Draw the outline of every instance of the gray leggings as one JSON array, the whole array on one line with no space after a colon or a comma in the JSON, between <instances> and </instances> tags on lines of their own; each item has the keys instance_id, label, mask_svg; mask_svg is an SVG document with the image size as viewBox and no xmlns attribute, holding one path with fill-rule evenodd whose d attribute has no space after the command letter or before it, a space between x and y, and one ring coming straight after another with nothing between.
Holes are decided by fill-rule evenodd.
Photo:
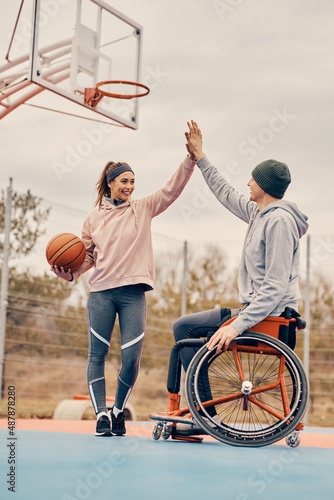
<instances>
[{"instance_id":1,"label":"gray leggings","mask_svg":"<svg viewBox=\"0 0 334 500\"><path fill-rule=\"evenodd\" d=\"M143 344L146 319L146 300L144 286L140 285L132 285L90 293L87 306L89 350L87 368L87 379L90 396L96 414L106 409L105 362L109 350L111 337L117 314L119 318L121 337L121 359L122 363L118 378L115 400L115 406L119 409L123 410L137 377Z\"/></svg>"},{"instance_id":2,"label":"gray leggings","mask_svg":"<svg viewBox=\"0 0 334 500\"><path fill-rule=\"evenodd\" d=\"M205 337L213 333L218 330L222 323L231 317L231 309L227 308L220 308L191 314L181 317L174 323L173 328L175 341ZM199 394L202 401L209 401L212 397L207 371L203 368L199 375L199 385L198 383ZM189 364L196 353L198 349L196 348L187 347L180 350L180 357L184 370L187 371ZM209 407L207 410L210 414L214 415L216 412L214 408Z\"/></svg>"}]
</instances>

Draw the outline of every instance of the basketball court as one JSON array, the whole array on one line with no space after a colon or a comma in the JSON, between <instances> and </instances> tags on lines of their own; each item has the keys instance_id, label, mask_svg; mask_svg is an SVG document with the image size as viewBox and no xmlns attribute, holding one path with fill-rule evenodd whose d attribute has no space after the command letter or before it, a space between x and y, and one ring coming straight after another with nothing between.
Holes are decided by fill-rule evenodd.
<instances>
[{"instance_id":1,"label":"basketball court","mask_svg":"<svg viewBox=\"0 0 334 500\"><path fill-rule=\"evenodd\" d=\"M15 420L15 428L9 429L7 419L0 419L0 439L1 499L14 498L18 500L42 499L61 500L110 498L157 500L189 498L193 500L212 499L244 500L293 498L328 500L333 497L334 429L306 428L301 434L301 444L295 448L288 447L284 440L260 448L227 446L206 435L201 444L169 439L156 441L152 437L154 422L127 422L127 435L122 437L94 437L96 421L35 419ZM66 2L66 16L60 17L51 13L48 0L33 0L31 52L0 65L0 119L43 92L51 92L63 98L64 108L52 111L68 114L66 103L76 104L82 118L112 123L116 126L138 129L139 120L139 102L151 91L141 80L141 60L143 27L102 0L70 0ZM58 31L61 18L61 37Z\"/></svg>"},{"instance_id":2,"label":"basketball court","mask_svg":"<svg viewBox=\"0 0 334 500\"><path fill-rule=\"evenodd\" d=\"M66 500L96 498L134 498L146 500L191 498L198 500L205 498L225 498L239 500L266 498L277 500L283 497L328 500L332 498L334 454L334 429L306 428L301 434L301 445L297 448L289 448L284 441L258 449L228 446L206 437L202 443L191 443L168 440L154 441L152 437L153 424L149 422L127 422L127 436L103 438L94 436L95 421L61 421L37 420L17 420L16 445L16 490L14 496L3 484L1 498L15 498L19 500L42 498ZM6 420L0 420L2 481L9 467L7 460L10 440Z\"/></svg>"}]
</instances>

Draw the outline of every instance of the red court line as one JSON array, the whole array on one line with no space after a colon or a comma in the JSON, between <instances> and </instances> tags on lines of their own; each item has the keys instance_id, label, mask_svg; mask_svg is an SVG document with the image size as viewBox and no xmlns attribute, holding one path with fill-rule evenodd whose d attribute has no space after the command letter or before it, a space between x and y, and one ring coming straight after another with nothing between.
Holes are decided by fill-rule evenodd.
<instances>
[{"instance_id":1,"label":"red court line","mask_svg":"<svg viewBox=\"0 0 334 500\"><path fill-rule=\"evenodd\" d=\"M16 430L44 431L49 432L63 432L74 433L95 434L95 421L91 420L63 420L41 419L16 419ZM327 448L334 448L334 433L300 431L300 446ZM131 422L126 423L127 436L148 437L152 437L152 431L155 424L150 422ZM8 424L7 419L0 419L0 429L8 429ZM204 436L204 440L215 440L208 436ZM284 439L274 444L286 444Z\"/></svg>"},{"instance_id":2,"label":"red court line","mask_svg":"<svg viewBox=\"0 0 334 500\"><path fill-rule=\"evenodd\" d=\"M95 434L96 421L92 420L63 420L41 419L16 419L15 426L15 430L27 430L36 431L57 432L80 433L91 434ZM128 436L152 436L152 431L154 424L150 425L128 422L126 427ZM6 429L8 424L6 419L0 419L0 429Z\"/></svg>"}]
</instances>

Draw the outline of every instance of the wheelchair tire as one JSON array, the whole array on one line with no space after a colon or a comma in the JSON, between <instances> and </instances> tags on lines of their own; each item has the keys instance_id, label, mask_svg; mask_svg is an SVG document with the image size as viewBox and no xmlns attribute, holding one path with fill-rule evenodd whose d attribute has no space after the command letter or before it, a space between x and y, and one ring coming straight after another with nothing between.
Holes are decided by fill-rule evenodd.
<instances>
[{"instance_id":1,"label":"wheelchair tire","mask_svg":"<svg viewBox=\"0 0 334 500\"><path fill-rule=\"evenodd\" d=\"M304 369L298 357L287 345L272 337L255 332L246 332L232 341L228 350L217 354L215 349L209 352L205 344L196 354L188 367L185 384L187 403L195 422L211 436L224 443L236 446L258 447L268 445L282 439L293 432L305 413L308 403L308 383ZM199 383L201 369L207 370L212 394L212 402L201 401ZM220 424L213 420L212 413L213 406L219 416ZM241 380L240 371L245 381Z\"/></svg>"}]
</instances>

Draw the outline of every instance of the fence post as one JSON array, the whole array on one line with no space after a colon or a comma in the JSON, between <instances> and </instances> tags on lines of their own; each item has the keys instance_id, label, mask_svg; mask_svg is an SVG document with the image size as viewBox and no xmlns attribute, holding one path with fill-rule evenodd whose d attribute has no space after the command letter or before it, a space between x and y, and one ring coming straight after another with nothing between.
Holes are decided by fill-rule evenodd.
<instances>
[{"instance_id":1,"label":"fence post","mask_svg":"<svg viewBox=\"0 0 334 500\"><path fill-rule=\"evenodd\" d=\"M186 286L187 276L187 264L188 246L187 241L184 241L183 258L183 270L182 291L181 314L183 317L186 313L186 292L187 284ZM184 406L184 390L185 374L183 368L181 372L180 391L180 403L181 407Z\"/></svg>"},{"instance_id":2,"label":"fence post","mask_svg":"<svg viewBox=\"0 0 334 500\"><path fill-rule=\"evenodd\" d=\"M184 249L183 256L184 260L183 271L182 292L181 314L183 317L186 313L186 291L187 271L187 249L188 249L187 245L187 241L184 241Z\"/></svg>"},{"instance_id":3,"label":"fence post","mask_svg":"<svg viewBox=\"0 0 334 500\"><path fill-rule=\"evenodd\" d=\"M307 378L309 381L309 362L310 340L310 240L310 234L307 237L306 262L306 276L305 299L305 315L306 327L304 331L304 352L303 363ZM306 411L304 418L304 424L307 425L308 421L308 408Z\"/></svg>"},{"instance_id":4,"label":"fence post","mask_svg":"<svg viewBox=\"0 0 334 500\"><path fill-rule=\"evenodd\" d=\"M1 285L0 310L0 409L1 407L1 402L3 391L4 358L5 345L6 323L7 302L8 286L8 270L9 264L10 242L11 211L12 205L12 178L10 178L10 183L7 189L6 208L5 217L4 236L2 262Z\"/></svg>"}]
</instances>

